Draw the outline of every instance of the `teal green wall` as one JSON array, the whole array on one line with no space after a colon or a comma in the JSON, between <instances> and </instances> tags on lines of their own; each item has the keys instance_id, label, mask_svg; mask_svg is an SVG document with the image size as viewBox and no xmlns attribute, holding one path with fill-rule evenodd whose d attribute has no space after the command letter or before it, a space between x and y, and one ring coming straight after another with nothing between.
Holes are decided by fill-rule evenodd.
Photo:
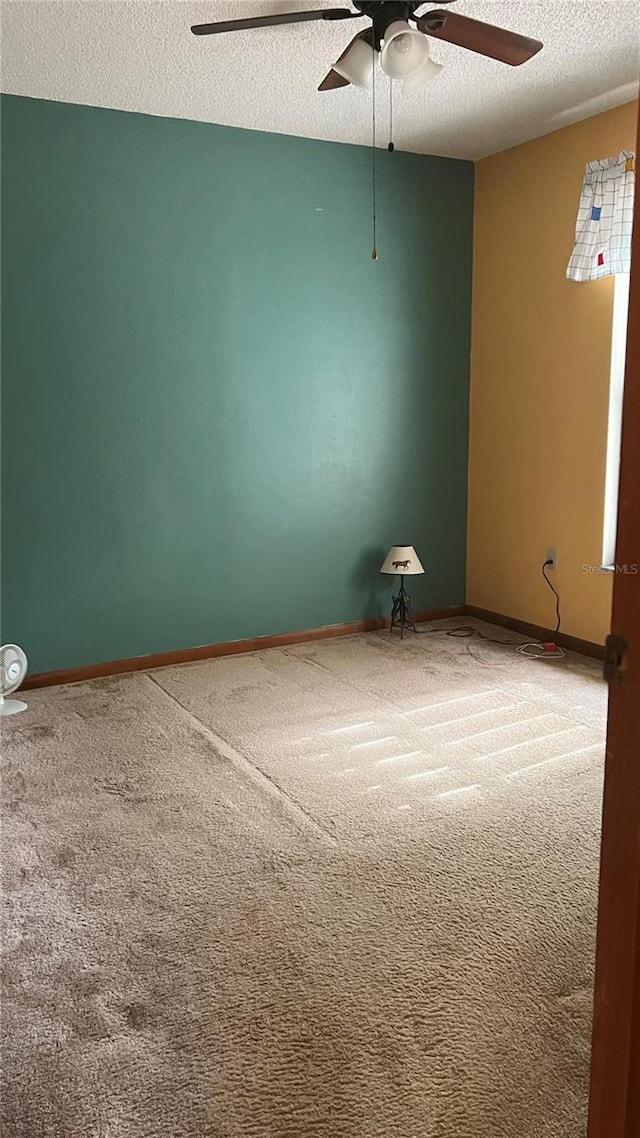
<instances>
[{"instance_id":1,"label":"teal green wall","mask_svg":"<svg viewBox=\"0 0 640 1138\"><path fill-rule=\"evenodd\" d=\"M2 102L3 262L2 637L24 645L33 672L359 619L387 610L391 582L376 571L389 543L414 542L428 570L412 589L417 607L453 605L464 601L473 174L472 163L398 153L379 152L378 263L371 262L371 152L363 148L5 95Z\"/></svg>"}]
</instances>

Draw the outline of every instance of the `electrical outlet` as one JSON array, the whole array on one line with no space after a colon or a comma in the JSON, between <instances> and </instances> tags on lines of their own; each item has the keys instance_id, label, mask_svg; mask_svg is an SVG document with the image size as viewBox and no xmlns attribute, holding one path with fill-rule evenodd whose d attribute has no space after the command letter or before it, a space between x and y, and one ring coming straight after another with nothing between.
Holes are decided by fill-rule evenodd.
<instances>
[{"instance_id":1,"label":"electrical outlet","mask_svg":"<svg viewBox=\"0 0 640 1138\"><path fill-rule=\"evenodd\" d=\"M547 552L546 557L547 565L547 569L552 570L556 570L557 568L558 554L557 547L553 546L549 546Z\"/></svg>"}]
</instances>

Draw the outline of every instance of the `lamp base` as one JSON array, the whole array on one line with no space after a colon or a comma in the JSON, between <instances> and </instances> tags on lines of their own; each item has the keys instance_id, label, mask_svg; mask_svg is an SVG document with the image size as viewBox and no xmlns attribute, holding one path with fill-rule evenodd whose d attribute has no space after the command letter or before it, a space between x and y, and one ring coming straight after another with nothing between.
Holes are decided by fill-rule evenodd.
<instances>
[{"instance_id":1,"label":"lamp base","mask_svg":"<svg viewBox=\"0 0 640 1138\"><path fill-rule=\"evenodd\" d=\"M404 637L404 632L406 628L412 630L416 634L415 619L412 608L410 595L406 592L404 581L404 577L400 575L400 586L398 594L393 597L393 603L390 626L390 631L392 634L395 628L399 628L401 639Z\"/></svg>"}]
</instances>

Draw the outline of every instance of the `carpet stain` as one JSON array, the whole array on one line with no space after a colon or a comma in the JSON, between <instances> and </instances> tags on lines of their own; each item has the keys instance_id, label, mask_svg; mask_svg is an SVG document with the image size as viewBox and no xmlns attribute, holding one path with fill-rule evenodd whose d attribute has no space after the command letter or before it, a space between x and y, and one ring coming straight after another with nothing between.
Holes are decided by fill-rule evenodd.
<instances>
[{"instance_id":1,"label":"carpet stain","mask_svg":"<svg viewBox=\"0 0 640 1138\"><path fill-rule=\"evenodd\" d=\"M76 862L77 856L77 852L72 848L68 846L64 846L59 849L57 853L53 855L53 863L62 869L70 868Z\"/></svg>"}]
</instances>

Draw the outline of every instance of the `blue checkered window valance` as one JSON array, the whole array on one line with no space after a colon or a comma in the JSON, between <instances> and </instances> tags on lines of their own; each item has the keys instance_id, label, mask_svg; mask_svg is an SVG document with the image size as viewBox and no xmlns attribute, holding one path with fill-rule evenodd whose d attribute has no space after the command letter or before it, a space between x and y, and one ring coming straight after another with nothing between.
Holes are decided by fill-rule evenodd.
<instances>
[{"instance_id":1,"label":"blue checkered window valance","mask_svg":"<svg viewBox=\"0 0 640 1138\"><path fill-rule=\"evenodd\" d=\"M567 267L567 278L576 281L588 281L630 271L635 178L635 155L629 151L623 151L615 157L589 162L586 166L576 223L575 245Z\"/></svg>"}]
</instances>

